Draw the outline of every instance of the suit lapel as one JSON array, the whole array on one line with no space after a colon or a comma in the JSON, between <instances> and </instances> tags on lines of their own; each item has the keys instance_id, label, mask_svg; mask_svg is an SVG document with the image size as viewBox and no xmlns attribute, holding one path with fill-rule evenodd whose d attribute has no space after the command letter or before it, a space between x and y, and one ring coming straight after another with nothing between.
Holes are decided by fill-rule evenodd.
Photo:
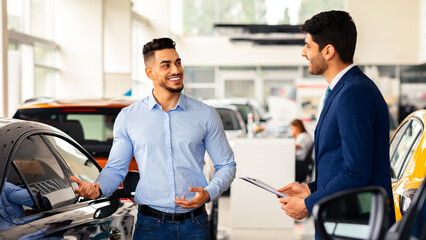
<instances>
[{"instance_id":1,"label":"suit lapel","mask_svg":"<svg viewBox=\"0 0 426 240\"><path fill-rule=\"evenodd\" d=\"M329 109L332 102L335 97L343 87L348 79L349 79L355 74L361 71L357 66L353 66L348 72L344 74L330 93L325 102L318 121L315 131L315 155L317 158L318 144L319 144L318 137L325 117Z\"/></svg>"}]
</instances>

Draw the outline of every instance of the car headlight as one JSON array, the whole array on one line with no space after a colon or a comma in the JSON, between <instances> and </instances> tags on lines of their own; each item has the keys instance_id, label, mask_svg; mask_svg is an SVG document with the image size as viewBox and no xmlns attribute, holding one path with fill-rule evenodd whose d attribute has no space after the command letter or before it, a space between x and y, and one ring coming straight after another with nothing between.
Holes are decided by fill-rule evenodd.
<instances>
[{"instance_id":1,"label":"car headlight","mask_svg":"<svg viewBox=\"0 0 426 240\"><path fill-rule=\"evenodd\" d=\"M404 191L399 197L399 205L402 216L404 216L410 206L417 189L411 189Z\"/></svg>"}]
</instances>

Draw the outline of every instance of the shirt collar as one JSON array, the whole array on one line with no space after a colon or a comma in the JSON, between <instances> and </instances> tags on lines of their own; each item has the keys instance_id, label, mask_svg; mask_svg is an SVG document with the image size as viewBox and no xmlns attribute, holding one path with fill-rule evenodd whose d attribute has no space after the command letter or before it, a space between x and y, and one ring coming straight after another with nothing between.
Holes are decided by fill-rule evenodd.
<instances>
[{"instance_id":1,"label":"shirt collar","mask_svg":"<svg viewBox=\"0 0 426 240\"><path fill-rule=\"evenodd\" d=\"M336 75L331 82L329 86L331 90L332 90L343 76L346 72L348 72L351 68L355 66L355 65L356 64L352 63Z\"/></svg>"},{"instance_id":2,"label":"shirt collar","mask_svg":"<svg viewBox=\"0 0 426 240\"><path fill-rule=\"evenodd\" d=\"M187 108L187 103L186 96L182 93L180 93L180 96L177 105L174 109L178 108L179 107L184 110ZM151 110L156 106L160 106L155 99L153 95L153 90L152 90L149 96L148 103L150 111Z\"/></svg>"}]
</instances>

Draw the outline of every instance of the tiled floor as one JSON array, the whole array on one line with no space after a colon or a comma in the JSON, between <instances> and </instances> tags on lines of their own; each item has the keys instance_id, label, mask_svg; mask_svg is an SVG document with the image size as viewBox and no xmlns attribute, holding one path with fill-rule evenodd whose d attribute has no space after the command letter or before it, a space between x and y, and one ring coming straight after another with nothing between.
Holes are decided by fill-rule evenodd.
<instances>
[{"instance_id":1,"label":"tiled floor","mask_svg":"<svg viewBox=\"0 0 426 240\"><path fill-rule=\"evenodd\" d=\"M229 196L223 196L219 199L218 234L218 240L310 240L314 239L314 225L312 217L295 224L295 228L292 230L277 230L255 229L246 229L238 230L232 229L231 225L230 212L230 200Z\"/></svg>"}]
</instances>

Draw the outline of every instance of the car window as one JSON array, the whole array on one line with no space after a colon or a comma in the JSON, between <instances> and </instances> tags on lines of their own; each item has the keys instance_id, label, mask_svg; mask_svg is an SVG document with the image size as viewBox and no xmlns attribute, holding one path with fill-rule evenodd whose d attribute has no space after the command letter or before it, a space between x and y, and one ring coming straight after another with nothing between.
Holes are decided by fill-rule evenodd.
<instances>
[{"instance_id":1,"label":"car window","mask_svg":"<svg viewBox=\"0 0 426 240\"><path fill-rule=\"evenodd\" d=\"M34 120L48 124L57 128L69 135L80 144L95 157L108 157L112 145L113 137L113 127L116 117L122 108L49 108L47 109L20 109L15 116L17 118L29 120Z\"/></svg>"},{"instance_id":2,"label":"car window","mask_svg":"<svg viewBox=\"0 0 426 240\"><path fill-rule=\"evenodd\" d=\"M76 196L66 174L64 173L63 168L64 167L51 151L43 140L40 135L34 135L24 139L19 145L13 157L13 161L25 180L32 192L38 192L49 200L52 208L56 208L71 204L75 201Z\"/></svg>"},{"instance_id":3,"label":"car window","mask_svg":"<svg viewBox=\"0 0 426 240\"><path fill-rule=\"evenodd\" d=\"M423 130L423 125L418 121L413 119L405 123L398 131L392 141L390 145L390 152L392 175L392 179L399 179L402 175L408 163L408 161L411 157L414 151L418 141L420 135Z\"/></svg>"},{"instance_id":4,"label":"car window","mask_svg":"<svg viewBox=\"0 0 426 240\"><path fill-rule=\"evenodd\" d=\"M248 121L248 114L251 113L251 109L249 105L239 104L231 104L237 107L237 109L239 112L245 124L247 125Z\"/></svg>"},{"instance_id":5,"label":"car window","mask_svg":"<svg viewBox=\"0 0 426 240\"><path fill-rule=\"evenodd\" d=\"M216 110L218 113L221 119L223 124L224 130L237 130L241 129L238 119L234 111L230 109L220 108L216 108Z\"/></svg>"},{"instance_id":6,"label":"car window","mask_svg":"<svg viewBox=\"0 0 426 240\"><path fill-rule=\"evenodd\" d=\"M82 180L93 182L96 180L99 174L99 170L92 161L83 153L77 148L70 143L61 138L54 136L46 136L47 138L61 155L74 175L75 176Z\"/></svg>"},{"instance_id":7,"label":"car window","mask_svg":"<svg viewBox=\"0 0 426 240\"><path fill-rule=\"evenodd\" d=\"M39 208L36 204L36 200L38 197L41 201L44 197L38 192L33 192L29 191L21 177L18 175L14 166L10 166L6 179L1 191L0 212L0 231L11 227L22 222L18 219L26 218L24 217L40 212ZM46 205L50 205L48 201L46 201ZM43 204L43 201L39 202Z\"/></svg>"}]
</instances>

